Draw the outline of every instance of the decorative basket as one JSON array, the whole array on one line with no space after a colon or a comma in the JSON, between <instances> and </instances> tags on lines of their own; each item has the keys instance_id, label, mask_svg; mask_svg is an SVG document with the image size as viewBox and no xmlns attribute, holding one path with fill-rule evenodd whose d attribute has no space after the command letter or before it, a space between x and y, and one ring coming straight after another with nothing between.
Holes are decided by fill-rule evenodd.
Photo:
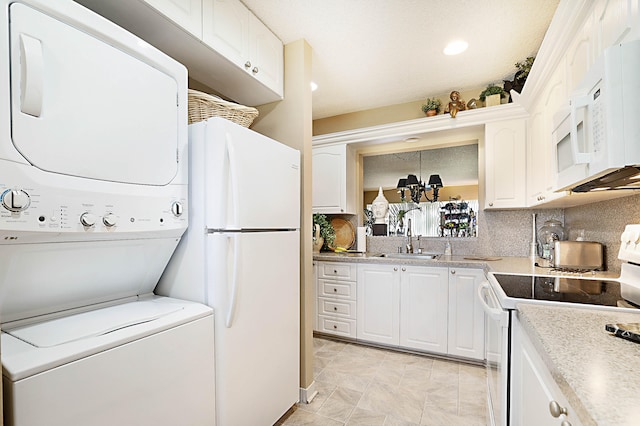
<instances>
[{"instance_id":1,"label":"decorative basket","mask_svg":"<svg viewBox=\"0 0 640 426\"><path fill-rule=\"evenodd\" d=\"M257 109L226 101L215 96L195 90L188 89L188 123L190 124L206 120L212 117L221 117L248 128L259 113Z\"/></svg>"}]
</instances>

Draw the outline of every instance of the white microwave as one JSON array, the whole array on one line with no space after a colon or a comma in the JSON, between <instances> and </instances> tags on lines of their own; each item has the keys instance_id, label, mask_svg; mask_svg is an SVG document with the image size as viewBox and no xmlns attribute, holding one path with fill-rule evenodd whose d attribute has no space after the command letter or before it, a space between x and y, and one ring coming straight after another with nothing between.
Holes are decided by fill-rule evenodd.
<instances>
[{"instance_id":1,"label":"white microwave","mask_svg":"<svg viewBox=\"0 0 640 426\"><path fill-rule=\"evenodd\" d=\"M616 176L621 174L625 176L624 183L629 184L629 176L640 164L640 39L623 44L618 44L607 48L595 62L571 96L568 104L555 114L553 120L552 141L554 146L556 173L556 190L617 189L620 185Z\"/></svg>"}]
</instances>

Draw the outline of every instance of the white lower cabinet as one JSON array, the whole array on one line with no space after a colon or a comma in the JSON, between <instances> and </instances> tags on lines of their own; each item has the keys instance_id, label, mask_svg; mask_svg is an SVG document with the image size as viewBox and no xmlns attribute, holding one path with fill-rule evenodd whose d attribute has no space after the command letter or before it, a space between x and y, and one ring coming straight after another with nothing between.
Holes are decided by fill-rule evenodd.
<instances>
[{"instance_id":1,"label":"white lower cabinet","mask_svg":"<svg viewBox=\"0 0 640 426\"><path fill-rule=\"evenodd\" d=\"M314 270L316 278L316 306L317 312L315 330L323 333L352 338L356 338L356 265L342 262L315 262Z\"/></svg>"},{"instance_id":2,"label":"white lower cabinet","mask_svg":"<svg viewBox=\"0 0 640 426\"><path fill-rule=\"evenodd\" d=\"M477 296L477 289L485 277L482 269L434 267L391 263L387 264L333 262L315 261L317 302L316 331L373 343L478 360L482 360L484 356L484 312Z\"/></svg>"},{"instance_id":3,"label":"white lower cabinet","mask_svg":"<svg viewBox=\"0 0 640 426\"><path fill-rule=\"evenodd\" d=\"M437 353L447 353L448 272L448 268L432 267L401 266L400 301L400 346L408 348L417 349Z\"/></svg>"},{"instance_id":4,"label":"white lower cabinet","mask_svg":"<svg viewBox=\"0 0 640 426\"><path fill-rule=\"evenodd\" d=\"M400 265L380 265L360 264L357 270L357 339L389 345L398 346L400 333L399 327L400 303Z\"/></svg>"},{"instance_id":5,"label":"white lower cabinet","mask_svg":"<svg viewBox=\"0 0 640 426\"><path fill-rule=\"evenodd\" d=\"M357 330L357 338L360 340L438 353L447 353L447 268L438 268L402 265L398 264L372 265L363 264L358 267Z\"/></svg>"},{"instance_id":6,"label":"white lower cabinet","mask_svg":"<svg viewBox=\"0 0 640 426\"><path fill-rule=\"evenodd\" d=\"M510 424L525 426L580 426L581 424L574 411L554 380L551 374L521 325L516 315L512 325L512 339L511 362L512 366L511 383L511 417Z\"/></svg>"},{"instance_id":7,"label":"white lower cabinet","mask_svg":"<svg viewBox=\"0 0 640 426\"><path fill-rule=\"evenodd\" d=\"M449 268L449 275L448 299L449 303L448 322L448 344L447 353L451 355L480 360L484 359L484 340L485 330L484 311L477 294L478 288L485 278L484 271L479 269Z\"/></svg>"}]
</instances>

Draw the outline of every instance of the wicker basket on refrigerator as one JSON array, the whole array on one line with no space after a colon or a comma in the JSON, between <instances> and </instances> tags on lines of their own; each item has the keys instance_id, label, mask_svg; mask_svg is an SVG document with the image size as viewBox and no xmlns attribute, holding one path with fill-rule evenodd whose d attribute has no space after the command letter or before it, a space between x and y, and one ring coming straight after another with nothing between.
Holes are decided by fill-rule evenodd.
<instances>
[{"instance_id":1,"label":"wicker basket on refrigerator","mask_svg":"<svg viewBox=\"0 0 640 426\"><path fill-rule=\"evenodd\" d=\"M257 109L224 100L212 95L191 89L188 90L188 123L190 124L206 120L212 117L221 117L248 128L259 113Z\"/></svg>"}]
</instances>

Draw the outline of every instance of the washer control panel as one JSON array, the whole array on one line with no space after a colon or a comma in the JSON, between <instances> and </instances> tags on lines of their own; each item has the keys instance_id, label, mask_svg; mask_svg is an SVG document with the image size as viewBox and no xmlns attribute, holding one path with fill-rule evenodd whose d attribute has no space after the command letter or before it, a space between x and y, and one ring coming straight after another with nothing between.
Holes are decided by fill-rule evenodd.
<instances>
[{"instance_id":1,"label":"washer control panel","mask_svg":"<svg viewBox=\"0 0 640 426\"><path fill-rule=\"evenodd\" d=\"M166 187L126 187L127 191L119 194L104 191L99 193L83 189L59 187L55 189L43 187L30 183L19 185L7 182L0 182L0 243L13 240L15 232L44 231L67 234L82 233L134 233L167 230L184 230L188 224L186 211L187 201L186 197L187 191L186 185L173 185ZM108 188L112 183L98 183Z\"/></svg>"}]
</instances>

